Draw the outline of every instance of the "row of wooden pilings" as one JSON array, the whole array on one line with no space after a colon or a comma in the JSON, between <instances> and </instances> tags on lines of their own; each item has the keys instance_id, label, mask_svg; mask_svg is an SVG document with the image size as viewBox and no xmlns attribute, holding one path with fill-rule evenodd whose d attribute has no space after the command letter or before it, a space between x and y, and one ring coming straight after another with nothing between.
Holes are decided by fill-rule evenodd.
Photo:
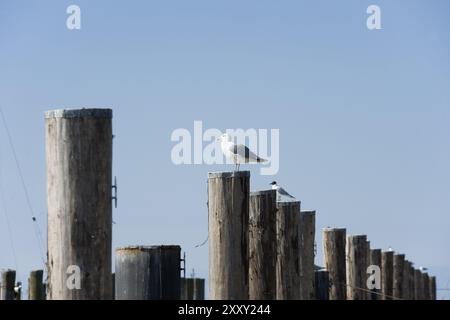
<instances>
[{"instance_id":1,"label":"row of wooden pilings","mask_svg":"<svg viewBox=\"0 0 450 320\"><path fill-rule=\"evenodd\" d=\"M404 255L370 248L370 243L365 235L346 236L346 229L327 229L323 231L324 267L321 271L314 265L315 251L315 211L301 211L300 201L277 202L276 190L269 190L250 193L250 171L209 173L208 185L209 231L209 299L240 299L263 300L268 299L291 300L347 300L407 299L436 300L436 278L413 268L412 262L406 261Z\"/></svg>"},{"instance_id":2,"label":"row of wooden pilings","mask_svg":"<svg viewBox=\"0 0 450 320\"><path fill-rule=\"evenodd\" d=\"M276 193L272 190L250 193L250 172L235 172L210 173L208 179L209 251L209 299L367 299L370 295L366 285L368 263L380 266L382 277L381 293L371 292L370 297L379 296L403 299L415 298L435 299L435 278L414 270L409 262L405 263L404 256L391 253L372 253L365 236L346 236L342 229L325 231L325 271L316 271L314 263L315 211L300 211L300 202L277 202ZM180 271L180 248L176 246L139 246L116 249L116 274L112 277L112 199L116 197L112 193L112 109L78 109L73 110L54 110L46 113L46 161L47 165L48 249L46 298L70 300L125 299L177 299L188 296L181 294ZM1 297L12 298L12 275L2 272ZM190 285L186 283L183 291L188 292Z\"/></svg>"},{"instance_id":3,"label":"row of wooden pilings","mask_svg":"<svg viewBox=\"0 0 450 320\"><path fill-rule=\"evenodd\" d=\"M390 250L372 249L366 235L346 235L346 229L340 228L323 230L324 270L319 271L327 284L329 295L324 297L333 300L436 300L436 278L427 273L413 267L413 263L405 259L405 255Z\"/></svg>"}]
</instances>

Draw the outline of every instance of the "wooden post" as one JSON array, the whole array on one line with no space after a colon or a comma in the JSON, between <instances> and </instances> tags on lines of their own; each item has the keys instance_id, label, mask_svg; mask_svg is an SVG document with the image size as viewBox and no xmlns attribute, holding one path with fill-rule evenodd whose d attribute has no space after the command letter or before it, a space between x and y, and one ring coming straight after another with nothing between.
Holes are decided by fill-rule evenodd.
<instances>
[{"instance_id":1,"label":"wooden post","mask_svg":"<svg viewBox=\"0 0 450 320\"><path fill-rule=\"evenodd\" d=\"M382 266L381 249L372 249L374 250L370 250L370 266L375 266L379 268L380 270L380 279L376 279L376 281L380 280L379 282L380 288L376 288L372 290L371 300L382 300L381 291L382 284L381 280L382 276Z\"/></svg>"},{"instance_id":2,"label":"wooden post","mask_svg":"<svg viewBox=\"0 0 450 320\"><path fill-rule=\"evenodd\" d=\"M301 211L300 216L300 290L301 288L300 297L301 300L315 300L315 295L314 285L315 279L314 271L315 243L315 211Z\"/></svg>"},{"instance_id":3,"label":"wooden post","mask_svg":"<svg viewBox=\"0 0 450 320\"><path fill-rule=\"evenodd\" d=\"M115 273L112 273L111 277L112 285L112 300L115 300Z\"/></svg>"},{"instance_id":4,"label":"wooden post","mask_svg":"<svg viewBox=\"0 0 450 320\"><path fill-rule=\"evenodd\" d=\"M414 284L415 286L414 277L414 271L413 264L411 261L409 264L409 291L410 289L409 298L410 300L414 300L415 294L415 289Z\"/></svg>"},{"instance_id":5,"label":"wooden post","mask_svg":"<svg viewBox=\"0 0 450 320\"><path fill-rule=\"evenodd\" d=\"M45 300L45 293L43 281L43 270L37 270L35 271L31 271L28 280L28 299L31 300Z\"/></svg>"},{"instance_id":6,"label":"wooden post","mask_svg":"<svg viewBox=\"0 0 450 320\"><path fill-rule=\"evenodd\" d=\"M404 298L403 287L403 281L404 267L405 255L403 254L394 254L393 273L393 295L395 299L402 299Z\"/></svg>"},{"instance_id":7,"label":"wooden post","mask_svg":"<svg viewBox=\"0 0 450 320\"><path fill-rule=\"evenodd\" d=\"M435 276L431 276L429 279L430 295L430 300L436 300L436 278Z\"/></svg>"},{"instance_id":8,"label":"wooden post","mask_svg":"<svg viewBox=\"0 0 450 320\"><path fill-rule=\"evenodd\" d=\"M423 290L424 300L431 300L431 297L430 282L428 273L423 273Z\"/></svg>"},{"instance_id":9,"label":"wooden post","mask_svg":"<svg viewBox=\"0 0 450 320\"><path fill-rule=\"evenodd\" d=\"M367 254L367 237L364 235L358 235L354 236L347 236L347 300L366 300L367 298L366 274Z\"/></svg>"},{"instance_id":10,"label":"wooden post","mask_svg":"<svg viewBox=\"0 0 450 320\"><path fill-rule=\"evenodd\" d=\"M382 269L381 267L382 275L382 288L383 300L392 300L393 292L393 259L394 253L391 251L385 251L387 252L382 252Z\"/></svg>"},{"instance_id":11,"label":"wooden post","mask_svg":"<svg viewBox=\"0 0 450 320\"><path fill-rule=\"evenodd\" d=\"M58 110L46 112L47 205L48 209L48 299L65 300L90 300L111 299L111 271L112 195L112 109L80 109L78 110ZM74 286L66 284L73 279ZM76 279L80 279L80 287L78 288Z\"/></svg>"},{"instance_id":12,"label":"wooden post","mask_svg":"<svg viewBox=\"0 0 450 320\"><path fill-rule=\"evenodd\" d=\"M249 298L248 274L249 270L248 247L248 227L249 211L250 177L250 171L241 171L237 172L229 172L209 173L208 184L209 230L209 300L245 300Z\"/></svg>"},{"instance_id":13,"label":"wooden post","mask_svg":"<svg viewBox=\"0 0 450 320\"><path fill-rule=\"evenodd\" d=\"M249 300L272 300L276 299L276 279L274 276L276 272L276 193L275 189L266 191L254 192L250 194L249 239Z\"/></svg>"},{"instance_id":14,"label":"wooden post","mask_svg":"<svg viewBox=\"0 0 450 320\"><path fill-rule=\"evenodd\" d=\"M416 269L414 271L414 299L417 300L423 300L423 289L422 274L420 270Z\"/></svg>"},{"instance_id":15,"label":"wooden post","mask_svg":"<svg viewBox=\"0 0 450 320\"><path fill-rule=\"evenodd\" d=\"M330 285L329 280L329 272L325 270L316 270L315 273L315 299L318 300L329 300L329 294L330 290L329 289Z\"/></svg>"},{"instance_id":16,"label":"wooden post","mask_svg":"<svg viewBox=\"0 0 450 320\"><path fill-rule=\"evenodd\" d=\"M364 268L364 287L363 287L366 291L366 300L372 300L372 293L369 289L367 282L368 282L369 275L367 272L368 268L370 265L370 260L371 252L370 241L367 241L366 244L366 260Z\"/></svg>"},{"instance_id":17,"label":"wooden post","mask_svg":"<svg viewBox=\"0 0 450 320\"><path fill-rule=\"evenodd\" d=\"M7 269L8 270L2 270L0 273L1 274L0 281L0 300L14 300L15 298L14 288L15 284L16 275L16 271Z\"/></svg>"},{"instance_id":18,"label":"wooden post","mask_svg":"<svg viewBox=\"0 0 450 320\"><path fill-rule=\"evenodd\" d=\"M346 229L330 229L328 228L323 230L323 249L325 269L329 272L329 280L330 284L329 289L329 300L346 300L346 290L347 292L346 283Z\"/></svg>"},{"instance_id":19,"label":"wooden post","mask_svg":"<svg viewBox=\"0 0 450 320\"><path fill-rule=\"evenodd\" d=\"M205 279L195 278L193 282L194 282L193 287L193 300L205 300Z\"/></svg>"},{"instance_id":20,"label":"wooden post","mask_svg":"<svg viewBox=\"0 0 450 320\"><path fill-rule=\"evenodd\" d=\"M409 293L410 295L409 280L410 282L409 267L409 263L411 263L407 260L404 261L403 270L403 289L402 287L403 295L403 299L406 300L410 300Z\"/></svg>"},{"instance_id":21,"label":"wooden post","mask_svg":"<svg viewBox=\"0 0 450 320\"><path fill-rule=\"evenodd\" d=\"M300 202L296 201L294 202L277 202L277 221L276 225L277 231L277 246L278 250L277 254L276 279L277 292L276 297L279 300L300 300L300 253L299 249L300 243L299 235L300 211Z\"/></svg>"},{"instance_id":22,"label":"wooden post","mask_svg":"<svg viewBox=\"0 0 450 320\"><path fill-rule=\"evenodd\" d=\"M193 278L186 278L181 282L185 284L181 286L184 287L184 291L182 300L204 300L204 295L205 279Z\"/></svg>"},{"instance_id":23,"label":"wooden post","mask_svg":"<svg viewBox=\"0 0 450 320\"><path fill-rule=\"evenodd\" d=\"M181 248L178 246L130 246L116 249L115 280L116 291L115 294L116 300L180 300L180 260Z\"/></svg>"},{"instance_id":24,"label":"wooden post","mask_svg":"<svg viewBox=\"0 0 450 320\"><path fill-rule=\"evenodd\" d=\"M21 282L17 282L15 287L14 290L14 300L21 300L22 298L22 284Z\"/></svg>"}]
</instances>

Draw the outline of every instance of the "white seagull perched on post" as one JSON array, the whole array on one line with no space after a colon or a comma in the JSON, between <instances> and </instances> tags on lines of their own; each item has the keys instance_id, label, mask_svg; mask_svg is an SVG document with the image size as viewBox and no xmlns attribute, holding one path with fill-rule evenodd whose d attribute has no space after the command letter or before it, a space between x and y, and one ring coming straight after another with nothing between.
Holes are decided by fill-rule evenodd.
<instances>
[{"instance_id":1,"label":"white seagull perched on post","mask_svg":"<svg viewBox=\"0 0 450 320\"><path fill-rule=\"evenodd\" d=\"M239 171L240 163L263 163L268 161L260 157L254 153L246 146L241 144L237 144L233 143L231 137L225 133L220 136L217 140L221 142L221 150L225 156L233 161L235 165L235 170Z\"/></svg>"},{"instance_id":2,"label":"white seagull perched on post","mask_svg":"<svg viewBox=\"0 0 450 320\"><path fill-rule=\"evenodd\" d=\"M291 195L284 189L280 186L278 185L276 181L274 181L271 183L273 191L274 190L276 190L277 194L279 199L281 199L281 196L285 196L292 199L295 199L295 197Z\"/></svg>"}]
</instances>

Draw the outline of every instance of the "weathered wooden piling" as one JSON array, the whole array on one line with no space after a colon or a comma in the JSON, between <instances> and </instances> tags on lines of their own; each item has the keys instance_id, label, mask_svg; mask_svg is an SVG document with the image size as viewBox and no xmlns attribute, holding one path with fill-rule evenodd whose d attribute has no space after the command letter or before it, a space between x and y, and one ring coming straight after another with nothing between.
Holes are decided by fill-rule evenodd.
<instances>
[{"instance_id":1,"label":"weathered wooden piling","mask_svg":"<svg viewBox=\"0 0 450 320\"><path fill-rule=\"evenodd\" d=\"M405 255L403 254L394 254L393 265L393 295L395 299L402 299L404 298L403 287L403 281L404 267Z\"/></svg>"},{"instance_id":2,"label":"weathered wooden piling","mask_svg":"<svg viewBox=\"0 0 450 320\"><path fill-rule=\"evenodd\" d=\"M409 261L405 259L403 266L403 282L402 286L403 298L405 300L410 300L410 282L409 267L410 267L409 263L411 263Z\"/></svg>"},{"instance_id":3,"label":"weathered wooden piling","mask_svg":"<svg viewBox=\"0 0 450 320\"><path fill-rule=\"evenodd\" d=\"M77 110L56 110L46 112L46 141L48 232L48 299L67 300L88 300L111 299L111 244L112 222L111 192L112 158L112 109L79 109ZM73 285L67 285L67 283L73 279ZM76 280L80 279L79 289Z\"/></svg>"},{"instance_id":4,"label":"weathered wooden piling","mask_svg":"<svg viewBox=\"0 0 450 320\"><path fill-rule=\"evenodd\" d=\"M112 273L111 277L112 285L112 300L115 300L115 273Z\"/></svg>"},{"instance_id":5,"label":"weathered wooden piling","mask_svg":"<svg viewBox=\"0 0 450 320\"><path fill-rule=\"evenodd\" d=\"M315 295L314 285L315 281L314 269L315 245L315 221L316 211L301 211L300 216L300 290L301 288L300 297L301 300L315 300Z\"/></svg>"},{"instance_id":6,"label":"weathered wooden piling","mask_svg":"<svg viewBox=\"0 0 450 320\"><path fill-rule=\"evenodd\" d=\"M209 173L208 184L209 237L209 299L216 300L245 300L249 298L249 287L248 230L250 183L250 171L240 171L238 172L229 172Z\"/></svg>"},{"instance_id":7,"label":"weathered wooden piling","mask_svg":"<svg viewBox=\"0 0 450 320\"><path fill-rule=\"evenodd\" d=\"M430 278L429 276L429 284L430 296L430 300L436 300L436 278L435 276L431 276Z\"/></svg>"},{"instance_id":8,"label":"weathered wooden piling","mask_svg":"<svg viewBox=\"0 0 450 320\"><path fill-rule=\"evenodd\" d=\"M315 299L318 300L329 300L330 287L329 278L329 272L325 270L316 270L315 273Z\"/></svg>"},{"instance_id":9,"label":"weathered wooden piling","mask_svg":"<svg viewBox=\"0 0 450 320\"><path fill-rule=\"evenodd\" d=\"M22 298L22 284L21 282L17 282L14 289L14 300L21 300Z\"/></svg>"},{"instance_id":10,"label":"weathered wooden piling","mask_svg":"<svg viewBox=\"0 0 450 320\"><path fill-rule=\"evenodd\" d=\"M393 292L393 260L394 252L392 251L385 251L387 252L382 252L382 265L381 269L382 273L382 299L385 300L392 300Z\"/></svg>"},{"instance_id":11,"label":"weathered wooden piling","mask_svg":"<svg viewBox=\"0 0 450 320\"><path fill-rule=\"evenodd\" d=\"M364 289L366 290L366 300L372 300L372 293L369 289L368 284L368 280L369 276L368 272L367 272L370 265L370 258L371 252L370 241L367 241L366 244L366 261L364 269L365 275Z\"/></svg>"},{"instance_id":12,"label":"weathered wooden piling","mask_svg":"<svg viewBox=\"0 0 450 320\"><path fill-rule=\"evenodd\" d=\"M204 291L205 293L205 279L195 278L183 278L182 281L182 300L204 300L205 298Z\"/></svg>"},{"instance_id":13,"label":"weathered wooden piling","mask_svg":"<svg viewBox=\"0 0 450 320\"><path fill-rule=\"evenodd\" d=\"M31 300L45 300L45 293L43 281L43 270L34 270L36 271L31 271L28 280L28 299Z\"/></svg>"},{"instance_id":14,"label":"weathered wooden piling","mask_svg":"<svg viewBox=\"0 0 450 320\"><path fill-rule=\"evenodd\" d=\"M277 195L275 190L269 190L265 191L253 192L250 195L250 203L249 208L250 212L249 221L249 300L272 300L276 299L276 279L274 276L276 273L276 258L277 254L276 247L276 214L277 210L276 203L276 199Z\"/></svg>"},{"instance_id":15,"label":"weathered wooden piling","mask_svg":"<svg viewBox=\"0 0 450 320\"><path fill-rule=\"evenodd\" d=\"M277 231L277 250L276 281L277 291L276 296L277 300L300 300L300 240L299 236L300 230L300 202L296 201L294 202L278 202L277 205L276 225Z\"/></svg>"},{"instance_id":16,"label":"weathered wooden piling","mask_svg":"<svg viewBox=\"0 0 450 320\"><path fill-rule=\"evenodd\" d=\"M181 250L180 246L130 246L116 249L115 278L115 285L116 289L115 296L115 300L180 300L180 258Z\"/></svg>"},{"instance_id":17,"label":"weathered wooden piling","mask_svg":"<svg viewBox=\"0 0 450 320\"><path fill-rule=\"evenodd\" d=\"M427 274L426 272L422 274L423 280L423 290L424 300L431 300L431 297L430 284L428 272Z\"/></svg>"},{"instance_id":18,"label":"weathered wooden piling","mask_svg":"<svg viewBox=\"0 0 450 320\"><path fill-rule=\"evenodd\" d=\"M414 272L414 300L423 300L423 288L422 273L419 269L415 269Z\"/></svg>"},{"instance_id":19,"label":"weathered wooden piling","mask_svg":"<svg viewBox=\"0 0 450 320\"><path fill-rule=\"evenodd\" d=\"M8 269L6 270L1 270L0 273L0 300L14 300L15 298L14 288L15 284L16 275L16 271Z\"/></svg>"},{"instance_id":20,"label":"weathered wooden piling","mask_svg":"<svg viewBox=\"0 0 450 320\"><path fill-rule=\"evenodd\" d=\"M375 277L373 285L375 285L375 289L372 289L371 300L381 300L382 298L381 294L382 280L381 281L382 273L382 254L381 249L374 249L370 250L370 266L372 266L372 268L377 267L379 268L380 273L375 273L374 275ZM378 288L377 286L378 283Z\"/></svg>"},{"instance_id":21,"label":"weathered wooden piling","mask_svg":"<svg viewBox=\"0 0 450 320\"><path fill-rule=\"evenodd\" d=\"M358 235L354 236L347 236L347 241L347 300L366 300L367 298L366 273L367 257L367 237L364 235Z\"/></svg>"},{"instance_id":22,"label":"weathered wooden piling","mask_svg":"<svg viewBox=\"0 0 450 320\"><path fill-rule=\"evenodd\" d=\"M323 243L324 265L329 274L329 300L346 300L346 247L346 229L342 228L327 228L323 230Z\"/></svg>"},{"instance_id":23,"label":"weathered wooden piling","mask_svg":"<svg viewBox=\"0 0 450 320\"><path fill-rule=\"evenodd\" d=\"M409 294L408 296L409 300L414 300L415 289L414 284L414 270L413 263L411 262L409 262L409 269L408 273L409 277Z\"/></svg>"}]
</instances>

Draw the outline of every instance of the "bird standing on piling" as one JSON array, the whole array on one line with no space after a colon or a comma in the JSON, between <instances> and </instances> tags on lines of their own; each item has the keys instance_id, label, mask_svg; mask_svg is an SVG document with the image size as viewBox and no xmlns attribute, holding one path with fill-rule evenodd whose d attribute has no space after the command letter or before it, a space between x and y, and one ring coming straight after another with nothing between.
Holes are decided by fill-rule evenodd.
<instances>
[{"instance_id":1,"label":"bird standing on piling","mask_svg":"<svg viewBox=\"0 0 450 320\"><path fill-rule=\"evenodd\" d=\"M276 190L278 197L278 201L280 201L282 196L285 196L292 199L295 199L295 197L291 195L284 189L280 186L278 185L276 181L274 181L271 183L273 191L274 190Z\"/></svg>"},{"instance_id":2,"label":"bird standing on piling","mask_svg":"<svg viewBox=\"0 0 450 320\"><path fill-rule=\"evenodd\" d=\"M263 163L268 161L260 157L254 153L246 146L241 144L237 144L233 143L231 137L225 133L220 136L217 140L221 142L221 149L224 155L228 158L232 160L235 165L235 171L239 171L240 163Z\"/></svg>"}]
</instances>

